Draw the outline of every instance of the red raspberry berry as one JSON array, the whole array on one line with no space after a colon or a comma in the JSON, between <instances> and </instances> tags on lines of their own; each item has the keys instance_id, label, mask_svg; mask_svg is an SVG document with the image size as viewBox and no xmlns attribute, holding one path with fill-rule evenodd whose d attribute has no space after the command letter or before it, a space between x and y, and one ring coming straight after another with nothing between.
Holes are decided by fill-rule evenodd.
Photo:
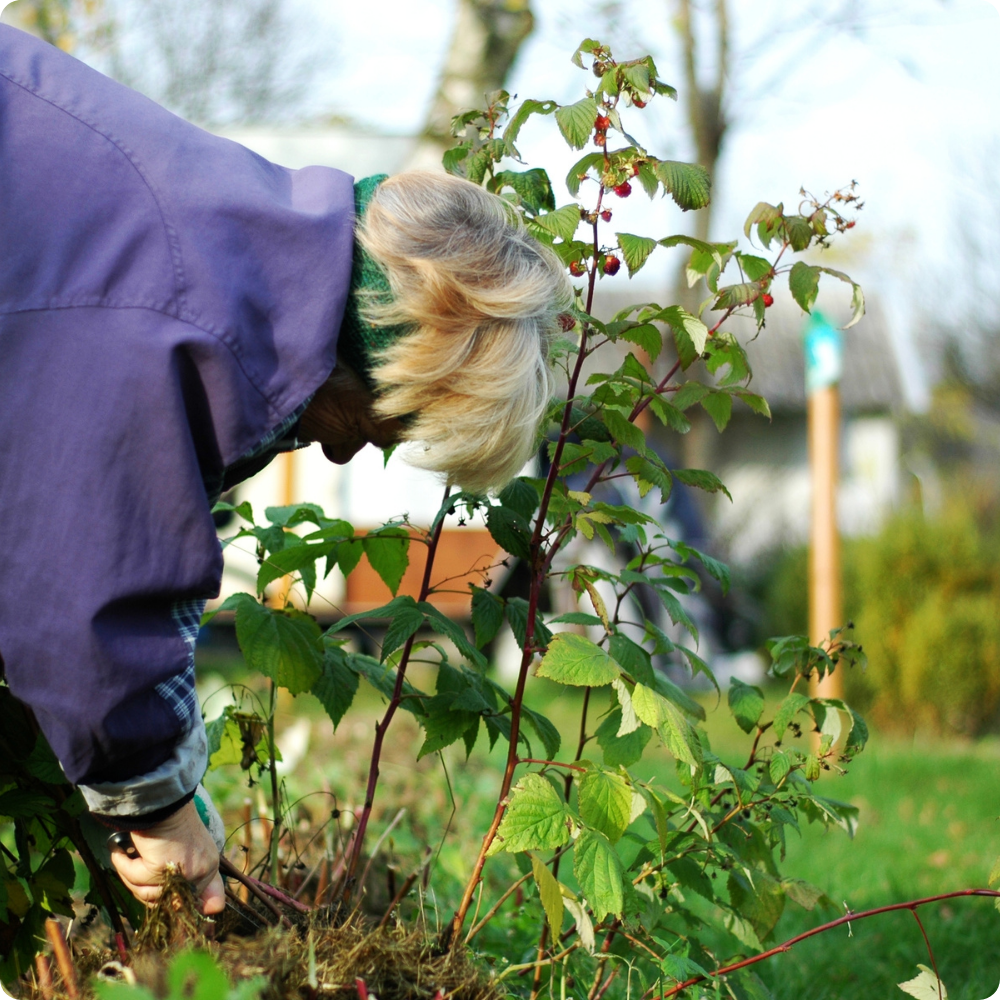
<instances>
[{"instance_id":1,"label":"red raspberry berry","mask_svg":"<svg viewBox=\"0 0 1000 1000\"><path fill-rule=\"evenodd\" d=\"M637 162L632 164L632 175L633 177L638 175L640 171L640 164Z\"/></svg>"},{"instance_id":2,"label":"red raspberry berry","mask_svg":"<svg viewBox=\"0 0 1000 1000\"><path fill-rule=\"evenodd\" d=\"M856 222L852 220L852 221L847 222L845 228L849 229L853 228L856 224Z\"/></svg>"},{"instance_id":3,"label":"red raspberry berry","mask_svg":"<svg viewBox=\"0 0 1000 1000\"><path fill-rule=\"evenodd\" d=\"M621 262L616 256L608 255L605 259L603 265L603 271L606 275L613 276L620 270Z\"/></svg>"},{"instance_id":4,"label":"red raspberry berry","mask_svg":"<svg viewBox=\"0 0 1000 1000\"><path fill-rule=\"evenodd\" d=\"M641 109L646 106L646 102L637 98L633 100L634 107Z\"/></svg>"},{"instance_id":5,"label":"red raspberry berry","mask_svg":"<svg viewBox=\"0 0 1000 1000\"><path fill-rule=\"evenodd\" d=\"M572 261L569 266L570 274L576 277L582 276L586 274L587 270L584 264L580 261Z\"/></svg>"},{"instance_id":6,"label":"red raspberry berry","mask_svg":"<svg viewBox=\"0 0 1000 1000\"><path fill-rule=\"evenodd\" d=\"M607 139L605 133L600 131L595 133L594 138L594 145L600 148L605 148Z\"/></svg>"},{"instance_id":7,"label":"red raspberry berry","mask_svg":"<svg viewBox=\"0 0 1000 1000\"><path fill-rule=\"evenodd\" d=\"M612 217L612 211L609 209L603 209L600 214L602 219L606 222L610 222Z\"/></svg>"},{"instance_id":8,"label":"red raspberry berry","mask_svg":"<svg viewBox=\"0 0 1000 1000\"><path fill-rule=\"evenodd\" d=\"M772 295L768 293L766 293L762 296L765 309L773 305L774 299Z\"/></svg>"},{"instance_id":9,"label":"red raspberry berry","mask_svg":"<svg viewBox=\"0 0 1000 1000\"><path fill-rule=\"evenodd\" d=\"M599 131L607 131L610 125L610 118L604 115L598 115L595 119L595 129Z\"/></svg>"},{"instance_id":10,"label":"red raspberry berry","mask_svg":"<svg viewBox=\"0 0 1000 1000\"><path fill-rule=\"evenodd\" d=\"M632 189L630 183L627 181L624 182L614 187L614 193L621 198L625 198L630 195Z\"/></svg>"}]
</instances>

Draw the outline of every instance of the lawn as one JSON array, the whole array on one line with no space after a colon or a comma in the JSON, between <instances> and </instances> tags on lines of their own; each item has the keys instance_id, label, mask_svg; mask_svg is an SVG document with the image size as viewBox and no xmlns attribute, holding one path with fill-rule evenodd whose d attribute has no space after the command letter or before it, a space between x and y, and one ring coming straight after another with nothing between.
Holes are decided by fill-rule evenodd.
<instances>
[{"instance_id":1,"label":"lawn","mask_svg":"<svg viewBox=\"0 0 1000 1000\"><path fill-rule=\"evenodd\" d=\"M997 816L1000 811L1000 740L971 743L892 737L876 732L847 775L823 777L826 795L856 804L861 813L857 835L852 841L841 831L809 826L790 840L783 872L819 885L837 905L837 910L807 912L790 903L775 932L776 943L842 914L846 903L853 911L984 884L1000 848ZM413 719L401 712L382 761L379 805L371 836L376 839L402 808L407 810L380 849L395 870L389 878L404 878L429 847L435 853L430 892L420 900L424 916L433 928L452 914L457 890L468 873L493 806L504 747L489 752L482 735L468 762L458 748L414 762L421 735ZM873 918L824 934L756 967L779 1000L826 1000L845 997L903 997L896 984L917 974L916 964L930 962L913 914L902 912ZM299 741L308 728L308 748L285 754L298 757L286 778L292 797L310 794L300 810L304 832L336 809L339 815L327 829L335 843L348 835L351 812L363 791L368 751L382 700L369 688L334 735L318 704L309 695L283 702L279 725L285 743ZM920 911L951 1000L979 1000L993 995L1000 980L1000 916L989 899L962 899L928 906ZM531 959L540 923L540 908L530 892L519 904L514 896L501 913L502 919L476 942L514 962ZM535 680L531 699L546 711L564 734L579 728L580 696ZM745 740L723 705L716 713L711 699L708 727L713 747L724 757L746 754ZM208 784L230 819L238 815L247 789L235 767L210 773ZM501 854L488 865L484 910L518 874L514 860ZM673 773L673 763L660 751L639 766L644 775ZM374 867L369 890L376 896L386 894L384 863ZM529 984L516 979L518 993Z\"/></svg>"}]
</instances>

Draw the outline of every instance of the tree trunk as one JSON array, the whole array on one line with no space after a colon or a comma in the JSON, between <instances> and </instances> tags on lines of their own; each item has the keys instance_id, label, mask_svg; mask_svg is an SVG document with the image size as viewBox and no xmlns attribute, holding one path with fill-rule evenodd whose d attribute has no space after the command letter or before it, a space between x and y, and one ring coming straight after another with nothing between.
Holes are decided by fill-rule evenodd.
<instances>
[{"instance_id":1,"label":"tree trunk","mask_svg":"<svg viewBox=\"0 0 1000 1000\"><path fill-rule=\"evenodd\" d=\"M440 169L442 153L452 145L451 119L465 110L485 106L484 95L502 87L521 45L534 27L534 19L528 0L459 0L455 25L439 84L417 146L408 164L410 168Z\"/></svg>"}]
</instances>

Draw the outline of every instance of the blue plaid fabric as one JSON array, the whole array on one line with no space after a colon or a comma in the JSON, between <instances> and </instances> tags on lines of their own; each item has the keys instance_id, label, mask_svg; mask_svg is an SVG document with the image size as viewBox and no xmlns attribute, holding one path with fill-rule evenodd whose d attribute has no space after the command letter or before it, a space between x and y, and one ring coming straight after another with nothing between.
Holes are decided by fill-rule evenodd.
<instances>
[{"instance_id":1,"label":"blue plaid fabric","mask_svg":"<svg viewBox=\"0 0 1000 1000\"><path fill-rule=\"evenodd\" d=\"M171 615L178 628L180 634L188 648L188 660L184 670L156 686L155 690L168 704L185 727L190 726L199 709L195 686L194 651L200 627L200 621L206 603L204 599L176 601L171 607Z\"/></svg>"}]
</instances>

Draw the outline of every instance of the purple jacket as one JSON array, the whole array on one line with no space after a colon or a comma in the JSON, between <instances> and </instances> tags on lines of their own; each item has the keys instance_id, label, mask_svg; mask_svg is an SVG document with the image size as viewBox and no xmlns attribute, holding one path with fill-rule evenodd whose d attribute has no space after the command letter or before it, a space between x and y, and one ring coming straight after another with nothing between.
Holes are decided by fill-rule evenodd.
<instances>
[{"instance_id":1,"label":"purple jacket","mask_svg":"<svg viewBox=\"0 0 1000 1000\"><path fill-rule=\"evenodd\" d=\"M0 24L0 595L0 655L12 692L31 706L71 781L114 791L139 775L172 773L156 798L88 799L99 811L146 813L192 791L204 768L203 729L193 692L191 624L201 600L218 594L222 561L204 485L274 432L322 383L336 363L335 345L350 281L354 215L352 177L327 167L286 170L235 143L210 135L27 33ZM177 746L195 743L196 763L177 764Z\"/></svg>"}]
</instances>

